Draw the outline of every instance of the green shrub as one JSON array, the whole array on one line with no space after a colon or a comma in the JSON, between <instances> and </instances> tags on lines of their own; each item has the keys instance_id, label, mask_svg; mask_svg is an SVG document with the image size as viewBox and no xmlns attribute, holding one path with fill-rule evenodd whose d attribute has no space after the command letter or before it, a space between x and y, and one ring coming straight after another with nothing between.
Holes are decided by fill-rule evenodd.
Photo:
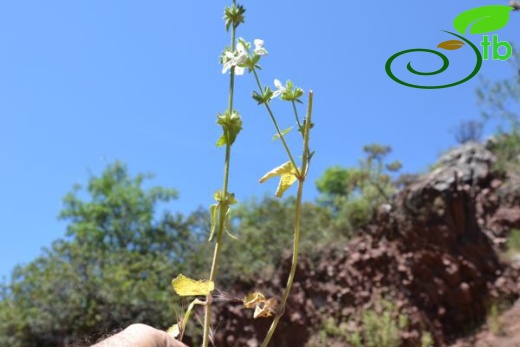
<instances>
[{"instance_id":1,"label":"green shrub","mask_svg":"<svg viewBox=\"0 0 520 347\"><path fill-rule=\"evenodd\" d=\"M385 159L391 151L391 147L377 144L372 144L363 147L366 157L360 161L359 167L353 168L346 168L335 166L326 170L316 182L317 189L321 194L318 199L318 203L322 206L330 209L334 218L334 227L342 230L345 236L349 237L357 230L367 225L371 220L376 210L381 204L391 202L391 197L397 190L397 186L392 177L402 166L399 161L385 163Z\"/></svg>"},{"instance_id":2,"label":"green shrub","mask_svg":"<svg viewBox=\"0 0 520 347\"><path fill-rule=\"evenodd\" d=\"M520 229L512 229L507 240L507 246L508 252L513 253L520 253Z\"/></svg>"},{"instance_id":3,"label":"green shrub","mask_svg":"<svg viewBox=\"0 0 520 347\"><path fill-rule=\"evenodd\" d=\"M491 332L495 335L502 335L504 332L504 327L502 323L501 323L499 319L500 311L498 303L494 302L491 306L488 313L487 322L488 327Z\"/></svg>"},{"instance_id":4,"label":"green shrub","mask_svg":"<svg viewBox=\"0 0 520 347\"><path fill-rule=\"evenodd\" d=\"M430 347L434 345L434 341L432 335L428 332L426 331L421 334L421 347Z\"/></svg>"},{"instance_id":5,"label":"green shrub","mask_svg":"<svg viewBox=\"0 0 520 347\"><path fill-rule=\"evenodd\" d=\"M357 320L362 324L357 330L352 330L346 322L339 323L336 319L330 318L323 319L321 326L313 337L307 342L307 347L316 347L329 345L331 341L347 343L353 347L395 347L399 346L401 342L400 331L406 329L409 323L406 315L400 313L395 303L386 299L381 298L375 301L374 308L362 312L357 316ZM433 344L433 340L430 334L426 332L421 336L421 347L429 347Z\"/></svg>"},{"instance_id":6,"label":"green shrub","mask_svg":"<svg viewBox=\"0 0 520 347\"><path fill-rule=\"evenodd\" d=\"M392 302L385 299L379 299L376 303L376 307L379 306L379 310L372 309L362 312L361 317L363 328L359 335L353 334L348 341L355 347L397 347L401 341L399 330L404 329L408 326L408 320L407 315L399 314L397 306ZM361 345L361 338L363 342Z\"/></svg>"},{"instance_id":7,"label":"green shrub","mask_svg":"<svg viewBox=\"0 0 520 347\"><path fill-rule=\"evenodd\" d=\"M503 172L514 171L518 172L520 168L520 129L515 128L508 133L502 131L497 134L492 142L490 142L489 148L496 156L497 160L494 166L494 170Z\"/></svg>"},{"instance_id":8,"label":"green shrub","mask_svg":"<svg viewBox=\"0 0 520 347\"><path fill-rule=\"evenodd\" d=\"M255 278L269 278L279 264L284 255L291 251L290 245L293 238L293 230L295 207L295 198L278 199L266 197L261 200L252 199L241 204L235 209L231 211L230 233L238 238L231 244L223 243L222 258L229 270L220 275L223 282L238 277L243 280L249 280ZM300 253L309 256L319 253L321 249L345 239L338 230L332 226L333 220L330 210L306 201L302 206L301 216L302 220L301 227Z\"/></svg>"}]
</instances>

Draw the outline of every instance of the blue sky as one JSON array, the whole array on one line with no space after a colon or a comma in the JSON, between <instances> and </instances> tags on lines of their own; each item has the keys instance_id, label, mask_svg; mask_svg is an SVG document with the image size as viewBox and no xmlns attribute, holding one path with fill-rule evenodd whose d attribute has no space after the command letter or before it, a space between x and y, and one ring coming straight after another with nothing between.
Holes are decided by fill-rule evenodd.
<instances>
[{"instance_id":1,"label":"blue sky","mask_svg":"<svg viewBox=\"0 0 520 347\"><path fill-rule=\"evenodd\" d=\"M55 219L62 207L61 200L75 183L86 184L90 174L98 175L111 161L120 160L127 164L131 173L152 172L157 176L150 184L177 188L181 196L167 208L185 213L212 203L213 192L221 187L224 149L214 147L221 131L215 123L217 113L226 109L228 76L222 75L217 56L230 41L221 18L227 2L211 1L206 4L195 2L113 0L109 1L20 1L4 1L0 5L0 121L0 151L2 162L0 173L0 277L8 276L15 265L29 262L54 240L64 235L66 224ZM392 81L384 71L385 60L398 51L417 47L435 48L439 42L453 38L440 30L453 30L452 21L458 13L474 7L505 2L491 3L479 0L422 2L407 0L397 2L297 1L243 1L246 10L246 24L239 28L238 35L249 41L262 37L270 54L262 60L261 82L272 84L273 79L290 79L305 90L314 90L314 131L310 144L315 151L305 198L314 199L317 195L313 183L326 168L334 165L355 166L361 157L363 145L375 142L391 145L394 150L390 159L402 160L404 172L421 172L434 162L438 154L455 143L449 130L464 119L477 119L481 116L475 100L479 77L453 88L426 90L404 87ZM277 182L259 185L258 180L265 172L286 160L279 142L271 141L274 130L263 108L257 106L250 96L254 87L252 75L238 77L235 106L242 113L244 128L233 148L230 188L241 200L274 192ZM439 79L445 82L471 70L473 62L465 49L446 53L454 65ZM504 61L485 61L479 74L493 79L507 77L511 71ZM509 24L498 32L501 40L517 42L520 31L520 13L512 12ZM282 127L293 125L290 106L276 101L273 105ZM418 55L416 68L428 70L440 62ZM296 150L301 149L295 132L287 137Z\"/></svg>"}]
</instances>

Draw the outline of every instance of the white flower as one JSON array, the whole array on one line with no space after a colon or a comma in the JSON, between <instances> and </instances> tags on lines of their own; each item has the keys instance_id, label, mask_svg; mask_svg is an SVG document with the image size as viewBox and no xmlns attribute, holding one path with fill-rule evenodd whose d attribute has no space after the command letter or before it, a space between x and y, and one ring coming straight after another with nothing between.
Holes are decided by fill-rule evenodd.
<instances>
[{"instance_id":1,"label":"white flower","mask_svg":"<svg viewBox=\"0 0 520 347\"><path fill-rule=\"evenodd\" d=\"M236 49L235 53L230 52L226 50L225 55L223 67L222 72L224 74L233 66L235 66L235 75L242 75L244 72L244 68L237 66L246 63L248 57L248 53L246 49L243 44L239 42Z\"/></svg>"},{"instance_id":2,"label":"white flower","mask_svg":"<svg viewBox=\"0 0 520 347\"><path fill-rule=\"evenodd\" d=\"M237 66L235 66L235 75L243 75L245 69L241 67Z\"/></svg>"},{"instance_id":3,"label":"white flower","mask_svg":"<svg viewBox=\"0 0 520 347\"><path fill-rule=\"evenodd\" d=\"M254 42L255 46L254 53L257 55L267 55L267 50L263 47L264 41L260 39L255 39Z\"/></svg>"},{"instance_id":4,"label":"white flower","mask_svg":"<svg viewBox=\"0 0 520 347\"><path fill-rule=\"evenodd\" d=\"M237 64L242 64L246 62L247 60L248 54L247 50L242 43L243 42L239 42L237 45L237 54L238 52L237 60Z\"/></svg>"},{"instance_id":5,"label":"white flower","mask_svg":"<svg viewBox=\"0 0 520 347\"><path fill-rule=\"evenodd\" d=\"M274 91L272 98L275 98L284 93L286 90L285 86L283 86L281 82L277 79L275 79L274 82L274 84L277 89L278 90Z\"/></svg>"}]
</instances>

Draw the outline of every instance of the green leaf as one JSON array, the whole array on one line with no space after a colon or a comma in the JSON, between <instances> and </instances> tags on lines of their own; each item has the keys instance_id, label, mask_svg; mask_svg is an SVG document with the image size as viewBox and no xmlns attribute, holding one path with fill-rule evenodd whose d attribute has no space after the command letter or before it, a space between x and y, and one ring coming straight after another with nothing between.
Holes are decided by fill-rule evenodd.
<instances>
[{"instance_id":1,"label":"green leaf","mask_svg":"<svg viewBox=\"0 0 520 347\"><path fill-rule=\"evenodd\" d=\"M218 204L212 204L210 207L211 224L211 228L210 235L208 241L211 241L216 227L216 222L218 211Z\"/></svg>"},{"instance_id":2,"label":"green leaf","mask_svg":"<svg viewBox=\"0 0 520 347\"><path fill-rule=\"evenodd\" d=\"M225 21L226 31L228 31L232 23L235 29L236 28L238 27L240 23L245 23L245 19L244 15L245 11L246 11L242 5L232 5L234 6L229 6L225 8L224 17Z\"/></svg>"},{"instance_id":3,"label":"green leaf","mask_svg":"<svg viewBox=\"0 0 520 347\"><path fill-rule=\"evenodd\" d=\"M298 170L293 166L291 160L285 163L267 173L261 178L259 182L262 183L266 181L267 179L275 177L280 176L279 184L277 189L275 195L280 198L282 197L284 192L297 180L297 176Z\"/></svg>"},{"instance_id":4,"label":"green leaf","mask_svg":"<svg viewBox=\"0 0 520 347\"><path fill-rule=\"evenodd\" d=\"M265 101L267 102L272 99L273 93L268 85L265 88L264 86L263 96Z\"/></svg>"},{"instance_id":5,"label":"green leaf","mask_svg":"<svg viewBox=\"0 0 520 347\"><path fill-rule=\"evenodd\" d=\"M228 225L229 217L229 213L231 209L232 208L228 208L225 215L226 221L226 226L224 228L226 232L232 239L237 240L238 240L238 238L230 233L230 232L227 226Z\"/></svg>"},{"instance_id":6,"label":"green leaf","mask_svg":"<svg viewBox=\"0 0 520 347\"><path fill-rule=\"evenodd\" d=\"M470 31L471 34L484 34L488 32L499 30L507 24L509 20L510 12L514 8L510 6L500 5L489 5L475 8L465 11L460 14L454 19L453 24L456 30L460 33L464 35L467 29L471 26Z\"/></svg>"},{"instance_id":7,"label":"green leaf","mask_svg":"<svg viewBox=\"0 0 520 347\"><path fill-rule=\"evenodd\" d=\"M236 204L238 202L236 198L235 199L235 194L233 193L228 193L227 201L229 206Z\"/></svg>"},{"instance_id":8,"label":"green leaf","mask_svg":"<svg viewBox=\"0 0 520 347\"><path fill-rule=\"evenodd\" d=\"M226 144L227 143L227 139L225 134L222 134L218 140L216 144L217 147L220 147Z\"/></svg>"},{"instance_id":9,"label":"green leaf","mask_svg":"<svg viewBox=\"0 0 520 347\"><path fill-rule=\"evenodd\" d=\"M294 128L292 127L288 127L290 128L287 128L282 131L281 132L281 136L285 136L288 133ZM279 139L280 137L280 135L279 134L275 134L273 137L273 141Z\"/></svg>"},{"instance_id":10,"label":"green leaf","mask_svg":"<svg viewBox=\"0 0 520 347\"><path fill-rule=\"evenodd\" d=\"M252 96L254 100L258 102L258 104L260 104L264 103L264 99L263 99L262 95L259 94L255 91L253 91L253 95Z\"/></svg>"},{"instance_id":11,"label":"green leaf","mask_svg":"<svg viewBox=\"0 0 520 347\"><path fill-rule=\"evenodd\" d=\"M225 110L224 114L219 113L217 117L217 124L222 125L223 133L217 142L217 147L228 144L229 139L229 145L233 144L237 136L242 129L242 121L240 116L238 112L236 111L229 112L229 110Z\"/></svg>"},{"instance_id":12,"label":"green leaf","mask_svg":"<svg viewBox=\"0 0 520 347\"><path fill-rule=\"evenodd\" d=\"M268 103L271 100L273 93L270 88L269 86L265 86L263 90L261 96L258 92L254 91L252 96L254 100L258 102L258 104Z\"/></svg>"},{"instance_id":13,"label":"green leaf","mask_svg":"<svg viewBox=\"0 0 520 347\"><path fill-rule=\"evenodd\" d=\"M172 286L175 292L180 296L203 296L207 295L214 290L214 282L212 281L201 280L197 281L185 276L181 274L172 280Z\"/></svg>"}]
</instances>

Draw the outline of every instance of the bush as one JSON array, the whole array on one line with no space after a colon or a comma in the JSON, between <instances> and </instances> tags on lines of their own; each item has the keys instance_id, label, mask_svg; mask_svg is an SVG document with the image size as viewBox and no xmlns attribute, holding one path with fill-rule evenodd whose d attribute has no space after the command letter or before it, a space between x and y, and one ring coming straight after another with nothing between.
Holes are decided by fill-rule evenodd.
<instances>
[{"instance_id":1,"label":"bush","mask_svg":"<svg viewBox=\"0 0 520 347\"><path fill-rule=\"evenodd\" d=\"M249 280L255 278L269 278L279 264L284 254L292 251L293 230L295 202L294 197L281 200L265 197L260 201L253 199L242 204L235 209L231 211L231 220L230 233L238 239L231 243L223 243L222 257L221 261L226 263L228 271L220 276L223 281L237 277L243 280ZM330 210L308 202L302 205L302 213L300 254L309 255L318 252L320 248L343 239L339 231L332 228L332 216Z\"/></svg>"},{"instance_id":2,"label":"bush","mask_svg":"<svg viewBox=\"0 0 520 347\"><path fill-rule=\"evenodd\" d=\"M307 343L307 347L314 347L330 345L332 341L340 343L347 343L354 347L395 347L399 346L401 342L400 331L408 328L408 317L400 313L395 303L386 299L380 298L374 302L374 308L366 310L360 313L355 319L360 325L357 329L350 326L345 322L339 322L335 319L329 317L324 319L318 331ZM421 347L430 347L433 342L430 334L426 332L421 337Z\"/></svg>"},{"instance_id":3,"label":"bush","mask_svg":"<svg viewBox=\"0 0 520 347\"><path fill-rule=\"evenodd\" d=\"M496 170L505 172L513 170L518 172L520 161L520 129L516 128L509 132L510 133L500 132L489 142L488 148L494 153L497 158L494 168Z\"/></svg>"},{"instance_id":4,"label":"bush","mask_svg":"<svg viewBox=\"0 0 520 347\"><path fill-rule=\"evenodd\" d=\"M321 194L317 202L322 206L330 209L334 218L334 228L341 229L346 237L350 237L354 232L367 225L372 219L376 210L381 204L391 202L391 197L397 190L397 186L392 177L402 166L399 161L385 163L385 159L391 151L391 147L374 144L363 147L366 157L360 163L359 168L344 168L337 166L327 169L316 182L317 189Z\"/></svg>"},{"instance_id":5,"label":"bush","mask_svg":"<svg viewBox=\"0 0 520 347\"><path fill-rule=\"evenodd\" d=\"M362 330L354 332L347 340L355 347L397 347L401 341L399 331L408 327L408 319L406 315L399 314L397 306L392 302L385 299L380 299L375 303L376 309L363 311L361 315Z\"/></svg>"}]
</instances>

